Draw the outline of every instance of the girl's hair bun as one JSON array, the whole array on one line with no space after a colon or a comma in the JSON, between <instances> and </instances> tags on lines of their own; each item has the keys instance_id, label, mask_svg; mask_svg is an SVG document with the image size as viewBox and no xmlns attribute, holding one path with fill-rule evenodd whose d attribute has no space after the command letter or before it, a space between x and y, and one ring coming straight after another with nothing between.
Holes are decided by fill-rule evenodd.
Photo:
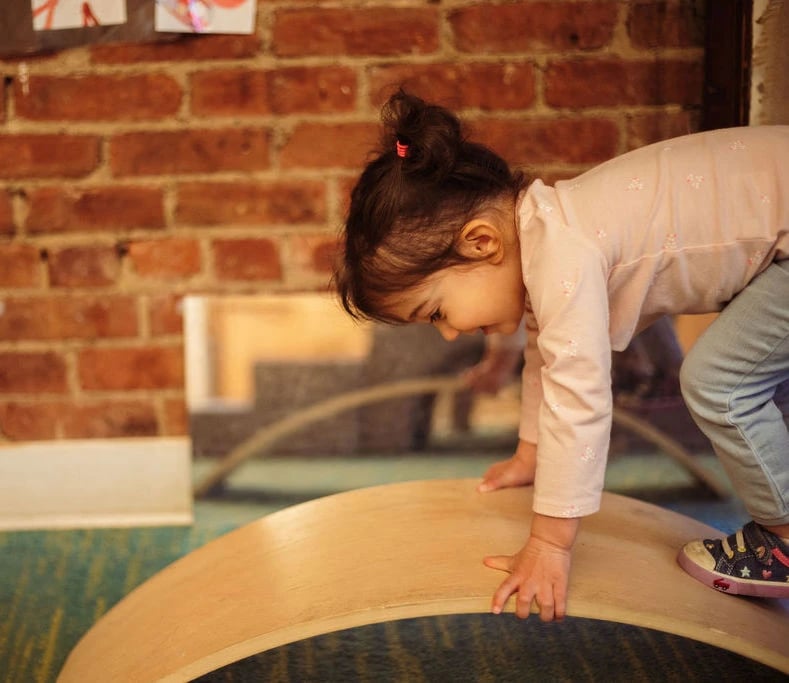
<instances>
[{"instance_id":1,"label":"girl's hair bun","mask_svg":"<svg viewBox=\"0 0 789 683\"><path fill-rule=\"evenodd\" d=\"M421 175L424 181L439 181L451 173L457 161L464 139L460 120L445 108L427 103L418 97L400 90L388 100L381 113L384 129L384 137L382 142L385 151L396 153L398 143L409 146L403 165L403 172Z\"/></svg>"}]
</instances>

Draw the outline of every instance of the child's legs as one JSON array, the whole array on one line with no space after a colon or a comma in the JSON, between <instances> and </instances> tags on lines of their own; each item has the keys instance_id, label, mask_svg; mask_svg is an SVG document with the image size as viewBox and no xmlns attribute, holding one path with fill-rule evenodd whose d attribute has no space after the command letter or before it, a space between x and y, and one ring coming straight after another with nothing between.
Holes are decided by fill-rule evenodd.
<instances>
[{"instance_id":1,"label":"child's legs","mask_svg":"<svg viewBox=\"0 0 789 683\"><path fill-rule=\"evenodd\" d=\"M789 525L789 433L780 408L774 401L778 386L789 380L789 261L776 262L756 278L726 307L689 352L681 371L682 392L689 409L699 427L710 440L737 492L755 521L766 526Z\"/></svg>"}]
</instances>

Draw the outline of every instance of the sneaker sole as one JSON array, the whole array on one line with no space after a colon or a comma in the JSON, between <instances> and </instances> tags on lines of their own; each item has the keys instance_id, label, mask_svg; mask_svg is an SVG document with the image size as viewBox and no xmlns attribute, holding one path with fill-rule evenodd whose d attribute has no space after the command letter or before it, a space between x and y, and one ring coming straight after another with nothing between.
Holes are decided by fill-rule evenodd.
<instances>
[{"instance_id":1,"label":"sneaker sole","mask_svg":"<svg viewBox=\"0 0 789 683\"><path fill-rule=\"evenodd\" d=\"M789 598L789 583L782 583L753 580L740 580L735 577L706 569L690 559L682 547L677 557L678 564L690 575L702 583L720 592L735 595L768 598Z\"/></svg>"}]
</instances>

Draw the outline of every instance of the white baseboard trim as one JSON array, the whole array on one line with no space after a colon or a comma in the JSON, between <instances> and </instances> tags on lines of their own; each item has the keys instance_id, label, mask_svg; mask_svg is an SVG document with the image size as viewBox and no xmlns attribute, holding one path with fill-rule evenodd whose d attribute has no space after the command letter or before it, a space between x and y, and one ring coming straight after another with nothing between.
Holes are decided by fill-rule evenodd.
<instances>
[{"instance_id":1,"label":"white baseboard trim","mask_svg":"<svg viewBox=\"0 0 789 683\"><path fill-rule=\"evenodd\" d=\"M188 525L193 522L191 443L188 438L135 438L127 439L73 440L19 443L0 447L0 531L23 530Z\"/></svg>"}]
</instances>

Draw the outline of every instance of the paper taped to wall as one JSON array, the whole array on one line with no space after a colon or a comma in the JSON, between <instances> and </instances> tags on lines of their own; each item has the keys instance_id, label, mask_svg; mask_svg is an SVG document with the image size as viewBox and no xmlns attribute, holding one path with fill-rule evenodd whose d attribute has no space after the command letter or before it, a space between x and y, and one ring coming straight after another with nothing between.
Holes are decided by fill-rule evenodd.
<instances>
[{"instance_id":1,"label":"paper taped to wall","mask_svg":"<svg viewBox=\"0 0 789 683\"><path fill-rule=\"evenodd\" d=\"M125 0L31 0L33 27L35 31L76 28L92 26L125 24L127 20Z\"/></svg>"},{"instance_id":2,"label":"paper taped to wall","mask_svg":"<svg viewBox=\"0 0 789 683\"><path fill-rule=\"evenodd\" d=\"M256 6L256 0L156 0L155 30L165 32L210 33L249 34L254 33Z\"/></svg>"}]
</instances>

